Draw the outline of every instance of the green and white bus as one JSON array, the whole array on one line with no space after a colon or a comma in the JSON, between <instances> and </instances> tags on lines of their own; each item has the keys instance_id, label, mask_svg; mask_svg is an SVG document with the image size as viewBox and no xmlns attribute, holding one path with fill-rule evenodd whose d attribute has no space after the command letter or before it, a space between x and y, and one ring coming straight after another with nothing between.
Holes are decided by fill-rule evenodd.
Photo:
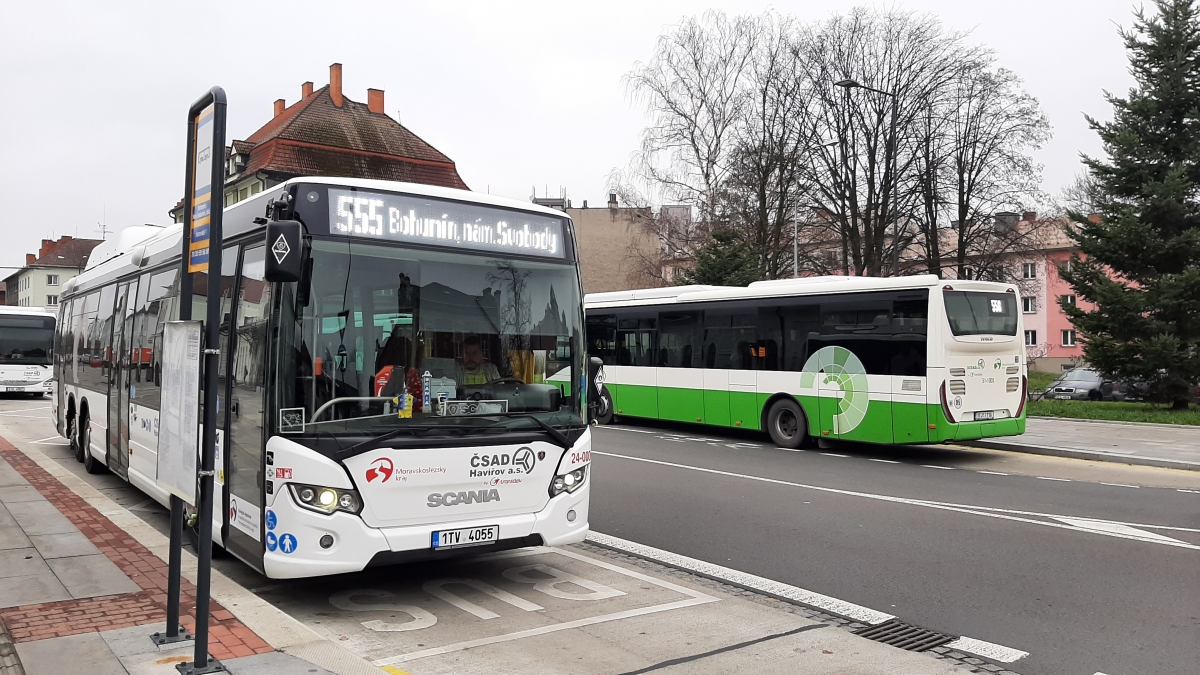
<instances>
[{"instance_id":1,"label":"green and white bus","mask_svg":"<svg viewBox=\"0 0 1200 675\"><path fill-rule=\"evenodd\" d=\"M829 276L756 282L747 287L689 286L589 294L584 298L589 355L603 359L605 382L599 420L603 423L617 417L656 419L767 431L779 447L801 448L819 438L890 444L935 443L1024 433L1027 380L1017 287L1005 283L947 280L925 275L891 278Z\"/></svg>"}]
</instances>

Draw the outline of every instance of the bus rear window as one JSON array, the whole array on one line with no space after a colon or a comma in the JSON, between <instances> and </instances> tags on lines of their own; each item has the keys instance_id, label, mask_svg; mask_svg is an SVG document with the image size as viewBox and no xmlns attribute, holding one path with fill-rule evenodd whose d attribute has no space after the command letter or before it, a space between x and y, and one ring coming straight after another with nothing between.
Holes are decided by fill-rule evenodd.
<instances>
[{"instance_id":1,"label":"bus rear window","mask_svg":"<svg viewBox=\"0 0 1200 675\"><path fill-rule=\"evenodd\" d=\"M945 306L951 330L955 336L988 335L1015 336L1017 328L1016 294L955 291L944 291Z\"/></svg>"}]
</instances>

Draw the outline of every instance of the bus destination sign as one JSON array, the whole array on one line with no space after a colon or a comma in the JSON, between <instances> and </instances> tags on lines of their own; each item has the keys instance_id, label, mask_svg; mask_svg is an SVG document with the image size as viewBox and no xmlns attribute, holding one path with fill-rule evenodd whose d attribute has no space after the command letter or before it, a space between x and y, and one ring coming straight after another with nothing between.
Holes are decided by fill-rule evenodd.
<instances>
[{"instance_id":1,"label":"bus destination sign","mask_svg":"<svg viewBox=\"0 0 1200 675\"><path fill-rule=\"evenodd\" d=\"M563 258L563 222L559 218L474 204L457 203L410 195L329 189L330 234L369 237L407 243L427 244L494 252Z\"/></svg>"}]
</instances>

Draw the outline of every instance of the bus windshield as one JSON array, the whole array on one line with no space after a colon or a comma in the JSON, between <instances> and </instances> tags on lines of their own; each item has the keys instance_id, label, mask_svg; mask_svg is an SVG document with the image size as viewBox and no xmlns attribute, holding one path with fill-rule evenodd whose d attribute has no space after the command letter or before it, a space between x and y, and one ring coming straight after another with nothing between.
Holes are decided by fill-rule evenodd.
<instances>
[{"instance_id":1,"label":"bus windshield","mask_svg":"<svg viewBox=\"0 0 1200 675\"><path fill-rule=\"evenodd\" d=\"M954 336L992 335L1015 336L1017 328L1016 294L1011 293L972 292L967 291L944 291L944 301L948 320Z\"/></svg>"},{"instance_id":2,"label":"bus windshield","mask_svg":"<svg viewBox=\"0 0 1200 675\"><path fill-rule=\"evenodd\" d=\"M282 296L278 377L279 427L280 433L386 432L397 425L526 428L538 425L529 416L558 427L582 425L579 380L583 374L580 293L576 269L570 264L520 260L476 254L424 251L356 242L319 240L313 242L311 283L289 284Z\"/></svg>"},{"instance_id":3,"label":"bus windshield","mask_svg":"<svg viewBox=\"0 0 1200 675\"><path fill-rule=\"evenodd\" d=\"M0 365L50 365L51 351L54 333L55 319L50 317L9 315L0 315Z\"/></svg>"}]
</instances>

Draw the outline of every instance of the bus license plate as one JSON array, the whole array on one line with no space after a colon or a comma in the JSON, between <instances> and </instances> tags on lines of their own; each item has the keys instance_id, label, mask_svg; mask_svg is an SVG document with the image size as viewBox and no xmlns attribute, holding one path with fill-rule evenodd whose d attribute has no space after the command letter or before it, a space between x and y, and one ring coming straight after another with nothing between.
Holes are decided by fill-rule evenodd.
<instances>
[{"instance_id":1,"label":"bus license plate","mask_svg":"<svg viewBox=\"0 0 1200 675\"><path fill-rule=\"evenodd\" d=\"M981 411L975 413L975 421L986 420L994 420L994 411Z\"/></svg>"},{"instance_id":2,"label":"bus license plate","mask_svg":"<svg viewBox=\"0 0 1200 675\"><path fill-rule=\"evenodd\" d=\"M498 542L499 538L499 526L494 526L478 527L444 531L434 531L431 536L433 549L444 549L481 545Z\"/></svg>"},{"instance_id":3,"label":"bus license plate","mask_svg":"<svg viewBox=\"0 0 1200 675\"><path fill-rule=\"evenodd\" d=\"M6 392L23 392L25 391L25 387L13 387L9 386L11 387L6 387Z\"/></svg>"}]
</instances>

